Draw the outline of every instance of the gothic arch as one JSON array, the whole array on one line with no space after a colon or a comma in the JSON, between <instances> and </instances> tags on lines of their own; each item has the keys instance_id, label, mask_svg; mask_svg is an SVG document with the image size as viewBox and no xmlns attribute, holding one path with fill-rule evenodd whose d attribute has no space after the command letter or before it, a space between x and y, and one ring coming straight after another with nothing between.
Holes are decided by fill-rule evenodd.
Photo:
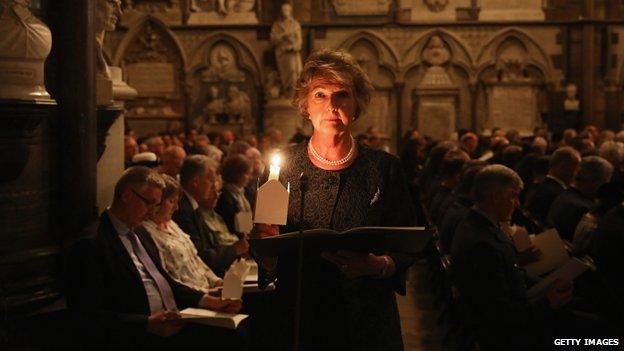
<instances>
[{"instance_id":1,"label":"gothic arch","mask_svg":"<svg viewBox=\"0 0 624 351\"><path fill-rule=\"evenodd\" d=\"M480 78L484 72L496 66L496 62L503 47L508 43L514 41L521 44L527 52L527 67L533 68L541 73L544 79L544 83L552 83L553 71L553 66L546 52L529 34L522 30L514 27L503 30L495 34L484 44L482 49L477 56L476 65L476 77Z\"/></svg>"},{"instance_id":2,"label":"gothic arch","mask_svg":"<svg viewBox=\"0 0 624 351\"><path fill-rule=\"evenodd\" d=\"M224 44L234 50L238 65L251 75L254 80L254 84L258 86L264 81L263 72L260 68L259 63L252 50L248 45L237 38L225 32L218 32L208 37L200 43L190 56L190 60L186 70L192 75L206 66L206 62L208 62L210 53L212 48L220 44Z\"/></svg>"},{"instance_id":3,"label":"gothic arch","mask_svg":"<svg viewBox=\"0 0 624 351\"><path fill-rule=\"evenodd\" d=\"M170 30L166 24L156 17L150 15L146 15L124 35L116 51L113 61L115 65L120 65L123 58L130 45L134 40L143 30L146 25L153 25L160 33L164 35L166 41L170 41L181 59L182 67L186 67L187 61L186 55L176 35Z\"/></svg>"},{"instance_id":4,"label":"gothic arch","mask_svg":"<svg viewBox=\"0 0 624 351\"><path fill-rule=\"evenodd\" d=\"M464 71L472 78L473 76L473 58L459 37L447 30L438 28L427 31L415 40L413 44L406 50L401 60L401 75L400 79L404 80L409 72L422 64L421 54L427 44L431 38L436 35L440 36L449 47L451 54L451 64L458 67Z\"/></svg>"},{"instance_id":5,"label":"gothic arch","mask_svg":"<svg viewBox=\"0 0 624 351\"><path fill-rule=\"evenodd\" d=\"M369 31L360 31L343 41L338 47L338 49L342 49L346 51L350 51L355 46L359 43L366 42L373 46L378 56L380 66L381 66L391 72L394 77L396 77L396 73L398 69L398 63L399 61L397 52L381 37L376 33Z\"/></svg>"}]
</instances>

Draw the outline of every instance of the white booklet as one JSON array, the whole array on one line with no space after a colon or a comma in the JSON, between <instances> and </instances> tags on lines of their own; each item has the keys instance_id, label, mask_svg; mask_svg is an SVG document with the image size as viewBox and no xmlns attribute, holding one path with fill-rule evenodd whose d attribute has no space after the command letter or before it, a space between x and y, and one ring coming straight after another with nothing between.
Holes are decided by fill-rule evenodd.
<instances>
[{"instance_id":1,"label":"white booklet","mask_svg":"<svg viewBox=\"0 0 624 351\"><path fill-rule=\"evenodd\" d=\"M193 322L218 327L232 329L236 329L241 322L248 317L248 315L242 314L233 314L217 312L205 309L195 308L188 308L180 311L181 318Z\"/></svg>"},{"instance_id":2,"label":"white booklet","mask_svg":"<svg viewBox=\"0 0 624 351\"><path fill-rule=\"evenodd\" d=\"M531 237L531 241L541 252L539 259L535 262L529 263L524 267L529 275L534 276L540 276L556 269L560 267L568 261L569 256L561 239L557 231L553 228L535 236Z\"/></svg>"},{"instance_id":3,"label":"white booklet","mask_svg":"<svg viewBox=\"0 0 624 351\"><path fill-rule=\"evenodd\" d=\"M580 259L574 257L569 259L560 267L546 276L546 277L537 283L528 290L528 297L534 299L543 296L558 279L563 284L571 282L587 270L591 266Z\"/></svg>"}]
</instances>

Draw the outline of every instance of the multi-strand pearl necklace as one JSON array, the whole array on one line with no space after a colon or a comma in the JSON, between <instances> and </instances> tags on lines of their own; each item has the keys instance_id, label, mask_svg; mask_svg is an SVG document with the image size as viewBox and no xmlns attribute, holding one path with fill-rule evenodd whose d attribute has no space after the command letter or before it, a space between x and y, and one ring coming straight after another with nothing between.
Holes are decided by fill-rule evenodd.
<instances>
[{"instance_id":1,"label":"multi-strand pearl necklace","mask_svg":"<svg viewBox=\"0 0 624 351\"><path fill-rule=\"evenodd\" d=\"M313 157L321 163L330 166L340 166L345 164L349 162L353 157L356 147L356 143L352 135L350 135L351 142L351 146L349 151L345 157L341 159L337 160L329 160L324 158L317 152L313 146L311 140L308 144L308 148Z\"/></svg>"}]
</instances>

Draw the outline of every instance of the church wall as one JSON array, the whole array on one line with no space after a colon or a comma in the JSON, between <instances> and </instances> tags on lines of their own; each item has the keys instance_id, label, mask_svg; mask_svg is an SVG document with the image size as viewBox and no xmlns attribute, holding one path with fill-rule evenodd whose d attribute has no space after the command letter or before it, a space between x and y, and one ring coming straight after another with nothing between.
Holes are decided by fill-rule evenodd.
<instances>
[{"instance_id":1,"label":"church wall","mask_svg":"<svg viewBox=\"0 0 624 351\"><path fill-rule=\"evenodd\" d=\"M301 22L303 42L301 53L304 60L311 50L329 48L362 51L368 45L374 63L378 93L374 98L369 115L381 113L385 116L364 116L355 127L357 133L372 125L380 128L388 137L393 147L401 134L417 126L427 109L417 112L420 105L435 102L445 104L440 113L453 120L453 129L468 128L483 131L495 126L524 128L525 132L544 123L550 123L562 113L566 84L570 82L582 86L580 56L583 49L578 43L582 40L582 27L577 24L551 21L570 21L562 7L568 6L574 12L573 4L554 4L542 9L541 2L512 2L488 1L480 4L480 10L473 7L471 1L428 2L414 1L362 1L355 3L325 0L298 0L294 3L294 16ZM240 134L258 133L273 122L267 124L267 78L277 70L273 48L269 39L270 26L279 13L279 2L264 1L260 8L240 22L207 20L201 23L191 19L196 13L185 12L184 1L180 1L181 21L161 22L178 45L185 62L177 83L183 88L181 106L182 116L163 118L127 117L127 124L141 134L201 125L201 116L209 102L211 86L216 86L223 100L229 85L234 85L248 97L251 118L235 122L218 120L203 124L204 129L231 129ZM446 91L440 87L417 91L416 87L423 78L428 64L419 58L425 40L435 32L442 33L442 40L451 50L451 58L444 68L452 83ZM500 88L491 76L502 67L496 58L498 47L506 40L506 36L517 38L526 49L526 61L521 68L525 82L516 87ZM234 82L198 78L202 69L209 69L208 55L217 36L233 49L236 69L244 73L245 79ZM595 82L591 121L613 121L621 104L606 97L604 79L598 73ZM533 122L520 125L498 125L499 121L491 121L491 114L511 110L505 104L506 99L529 103L533 107L518 118L535 118ZM142 21L123 21L117 32L106 37L106 50L110 56L118 58L120 46L124 39ZM621 57L618 45L612 45L610 57ZM622 27L610 26L611 37L618 35ZM621 79L616 78L617 91L621 91ZM610 64L620 71L620 61ZM604 60L599 53L596 59L599 63ZM150 13L155 18L163 19L158 14ZM612 77L620 74L609 71Z\"/></svg>"}]
</instances>

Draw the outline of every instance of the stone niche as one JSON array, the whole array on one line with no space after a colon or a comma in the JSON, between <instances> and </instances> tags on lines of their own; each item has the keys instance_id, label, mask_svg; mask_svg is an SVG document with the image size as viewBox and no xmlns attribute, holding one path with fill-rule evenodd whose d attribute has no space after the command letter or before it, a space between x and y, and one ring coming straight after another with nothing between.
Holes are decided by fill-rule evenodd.
<instances>
[{"instance_id":1,"label":"stone niche","mask_svg":"<svg viewBox=\"0 0 624 351\"><path fill-rule=\"evenodd\" d=\"M127 112L125 116L128 121L133 121L135 125L139 124L150 125L156 120L166 125L173 121L180 123L186 114L186 94L184 85L185 77L185 60L184 55L175 37L162 22L152 17L148 17L142 22L133 27L122 40L117 51L115 63L123 69L126 82L138 91L138 98L126 103ZM162 126L157 128L163 130Z\"/></svg>"},{"instance_id":2,"label":"stone niche","mask_svg":"<svg viewBox=\"0 0 624 351\"><path fill-rule=\"evenodd\" d=\"M182 24L182 9L181 4L186 0L124 0L123 14L121 20L122 25L130 27L143 19L147 16L151 16L157 18L164 23L168 25Z\"/></svg>"},{"instance_id":3,"label":"stone niche","mask_svg":"<svg viewBox=\"0 0 624 351\"><path fill-rule=\"evenodd\" d=\"M382 38L371 32L361 32L352 36L340 45L339 48L348 52L354 57L369 77L375 89L367 110L361 115L352 128L353 135L365 132L368 127L376 127L388 140L388 145L393 147L398 139L397 130L397 112L396 99L394 91L394 85L398 63L397 57L393 51Z\"/></svg>"},{"instance_id":4,"label":"stone niche","mask_svg":"<svg viewBox=\"0 0 624 351\"><path fill-rule=\"evenodd\" d=\"M389 14L392 3L392 0L361 0L357 1L349 0L332 0L331 2L338 16L366 16L385 15Z\"/></svg>"},{"instance_id":5,"label":"stone niche","mask_svg":"<svg viewBox=\"0 0 624 351\"><path fill-rule=\"evenodd\" d=\"M481 129L491 129L495 127L518 130L522 135L530 135L534 128L542 124L541 116L545 111L544 97L546 93L546 81L549 64L545 56L529 38L518 33L511 32L493 41L484 51L484 55L491 55L490 62L484 70L479 74L480 88L479 92L481 105L479 109L481 113L480 124Z\"/></svg>"},{"instance_id":6,"label":"stone niche","mask_svg":"<svg viewBox=\"0 0 624 351\"><path fill-rule=\"evenodd\" d=\"M407 70L405 88L406 99L409 105L406 117L409 122L405 129L417 129L424 135L439 140L449 139L460 128L472 128L470 109L470 96L469 77L470 57L462 44L448 33L443 31L432 31L420 37L415 44L408 51L403 62L416 62Z\"/></svg>"},{"instance_id":7,"label":"stone niche","mask_svg":"<svg viewBox=\"0 0 624 351\"><path fill-rule=\"evenodd\" d=\"M418 22L428 22L451 21L455 21L457 18L457 8L470 8L471 4L471 0L405 0L400 2L399 9L403 21Z\"/></svg>"},{"instance_id":8,"label":"stone niche","mask_svg":"<svg viewBox=\"0 0 624 351\"><path fill-rule=\"evenodd\" d=\"M258 20L255 9L256 5L256 0L219 0L215 1L197 0L188 0L189 4L188 9L188 19L186 23L196 25L212 25L235 24L257 24Z\"/></svg>"},{"instance_id":9,"label":"stone niche","mask_svg":"<svg viewBox=\"0 0 624 351\"><path fill-rule=\"evenodd\" d=\"M480 0L479 4L480 8L479 16L479 20L484 21L541 21L545 20L545 15L542 6L544 0Z\"/></svg>"},{"instance_id":10,"label":"stone niche","mask_svg":"<svg viewBox=\"0 0 624 351\"><path fill-rule=\"evenodd\" d=\"M223 33L211 36L203 42L193 55L188 81L191 92L191 108L189 112L189 123L200 130L206 131L230 129L241 135L256 133L260 121L255 117L259 115L259 107L260 73L259 67L250 50L236 38Z\"/></svg>"}]
</instances>

